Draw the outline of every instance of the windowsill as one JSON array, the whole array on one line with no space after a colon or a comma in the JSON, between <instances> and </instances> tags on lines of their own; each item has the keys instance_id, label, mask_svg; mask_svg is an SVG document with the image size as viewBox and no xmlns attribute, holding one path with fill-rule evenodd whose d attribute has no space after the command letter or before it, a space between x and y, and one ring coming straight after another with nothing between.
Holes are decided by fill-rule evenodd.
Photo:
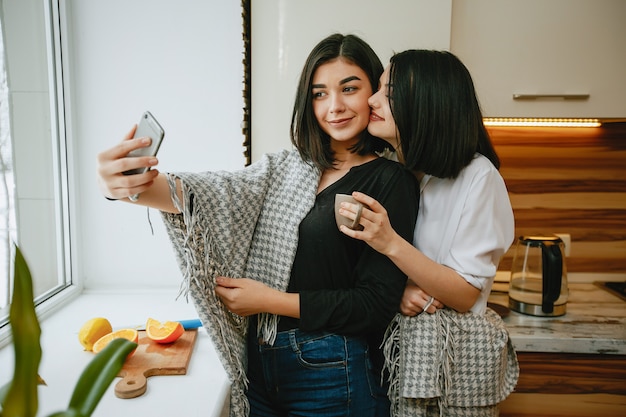
<instances>
[{"instance_id":1,"label":"windowsill","mask_svg":"<svg viewBox=\"0 0 626 417\"><path fill-rule=\"evenodd\" d=\"M63 309L73 300L79 296L81 292L81 288L75 285L71 285L60 292L50 299L35 307L37 316L42 323L46 318L52 315L56 312ZM8 345L11 341L10 327L8 324L0 329L0 349L1 349ZM6 309L6 314L9 315L10 304Z\"/></svg>"},{"instance_id":2,"label":"windowsill","mask_svg":"<svg viewBox=\"0 0 626 417\"><path fill-rule=\"evenodd\" d=\"M74 387L82 371L93 357L92 353L84 351L77 338L78 329L90 318L100 316L108 318L114 328L127 327L144 324L148 316L160 320L179 320L197 317L192 303L183 299L175 300L178 288L170 290L150 291L111 291L85 292L41 322L42 331L41 342L43 354L39 372L48 385L39 387L39 416L45 416L57 411L66 409ZM121 399L115 396L114 389L117 378L112 382L92 417L151 415L196 415L219 416L229 383L217 354L205 330L200 329L186 375L149 377L146 394L132 399ZM11 344L0 349L0 386L10 380L13 372L13 350Z\"/></svg>"}]
</instances>

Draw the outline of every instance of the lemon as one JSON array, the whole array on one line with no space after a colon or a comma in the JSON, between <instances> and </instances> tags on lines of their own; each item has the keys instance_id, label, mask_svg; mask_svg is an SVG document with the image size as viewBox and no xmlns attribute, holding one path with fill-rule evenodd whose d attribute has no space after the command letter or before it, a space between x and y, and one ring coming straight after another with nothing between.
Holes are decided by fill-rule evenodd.
<instances>
[{"instance_id":1,"label":"lemon","mask_svg":"<svg viewBox=\"0 0 626 417\"><path fill-rule=\"evenodd\" d=\"M78 335L79 341L86 351L91 351L95 342L103 336L112 332L112 327L110 322L106 318L100 317L96 317L87 321L81 328Z\"/></svg>"}]
</instances>

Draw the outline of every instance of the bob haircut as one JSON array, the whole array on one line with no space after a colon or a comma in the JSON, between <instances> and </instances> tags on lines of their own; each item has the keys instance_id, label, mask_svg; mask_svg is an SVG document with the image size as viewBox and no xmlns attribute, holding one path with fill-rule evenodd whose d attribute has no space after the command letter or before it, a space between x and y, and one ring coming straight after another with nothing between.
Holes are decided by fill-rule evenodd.
<instances>
[{"instance_id":1,"label":"bob haircut","mask_svg":"<svg viewBox=\"0 0 626 417\"><path fill-rule=\"evenodd\" d=\"M296 94L291 123L290 135L292 144L297 148L301 156L305 161L309 161L322 170L334 167L334 156L330 146L330 137L322 130L317 121L313 109L312 81L315 71L322 65L340 58L348 61L360 67L367 75L372 88L372 93L377 90L379 78L383 71L382 63L374 51L365 41L354 35L332 34L318 43L309 54L301 74ZM389 145L381 139L373 136L365 129L360 138L359 142L352 148L352 152L363 154L384 150Z\"/></svg>"},{"instance_id":2,"label":"bob haircut","mask_svg":"<svg viewBox=\"0 0 626 417\"><path fill-rule=\"evenodd\" d=\"M412 170L442 178L456 178L462 169L470 163L477 152L488 158L498 170L500 163L487 131L484 127L482 113L478 102L470 73L462 62L452 53L445 51L421 50L408 50L395 54L390 61L389 99L392 114L397 126L400 144L406 167Z\"/></svg>"}]
</instances>

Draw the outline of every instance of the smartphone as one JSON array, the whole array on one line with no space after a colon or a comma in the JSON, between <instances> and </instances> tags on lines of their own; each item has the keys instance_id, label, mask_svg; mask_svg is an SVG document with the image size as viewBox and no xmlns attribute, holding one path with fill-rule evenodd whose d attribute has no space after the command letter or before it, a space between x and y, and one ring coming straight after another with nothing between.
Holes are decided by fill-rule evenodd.
<instances>
[{"instance_id":1,"label":"smartphone","mask_svg":"<svg viewBox=\"0 0 626 417\"><path fill-rule=\"evenodd\" d=\"M152 141L150 146L132 151L127 155L128 157L149 156L156 156L164 136L164 130L158 122L150 112L146 111L141 117L135 132L134 138L146 137L150 137ZM123 174L128 175L144 173L150 168L145 167L124 171Z\"/></svg>"}]
</instances>

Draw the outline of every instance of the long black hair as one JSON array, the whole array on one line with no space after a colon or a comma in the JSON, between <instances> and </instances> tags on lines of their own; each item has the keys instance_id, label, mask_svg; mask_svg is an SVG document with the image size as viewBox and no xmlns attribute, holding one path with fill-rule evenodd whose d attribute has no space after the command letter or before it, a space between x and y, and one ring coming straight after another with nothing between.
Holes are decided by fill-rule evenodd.
<instances>
[{"instance_id":1,"label":"long black hair","mask_svg":"<svg viewBox=\"0 0 626 417\"><path fill-rule=\"evenodd\" d=\"M292 144L298 149L303 159L311 162L322 169L333 168L334 156L330 146L330 138L320 127L315 117L313 109L312 82L314 74L319 66L339 58L344 59L360 67L367 74L373 93L377 89L379 78L383 71L382 63L371 47L360 38L354 35L332 34L318 43L309 54L301 74L295 100L291 123L290 135ZM364 154L383 150L387 143L374 137L365 129L359 141L351 150L360 154Z\"/></svg>"},{"instance_id":2,"label":"long black hair","mask_svg":"<svg viewBox=\"0 0 626 417\"><path fill-rule=\"evenodd\" d=\"M500 167L500 162L483 122L483 118L470 73L462 62L452 53L445 51L421 50L409 50L395 54L390 61L389 97L391 109L398 131L401 149L405 164L409 169L442 178L456 178L462 169L469 164L477 152L488 158L496 168Z\"/></svg>"}]
</instances>

